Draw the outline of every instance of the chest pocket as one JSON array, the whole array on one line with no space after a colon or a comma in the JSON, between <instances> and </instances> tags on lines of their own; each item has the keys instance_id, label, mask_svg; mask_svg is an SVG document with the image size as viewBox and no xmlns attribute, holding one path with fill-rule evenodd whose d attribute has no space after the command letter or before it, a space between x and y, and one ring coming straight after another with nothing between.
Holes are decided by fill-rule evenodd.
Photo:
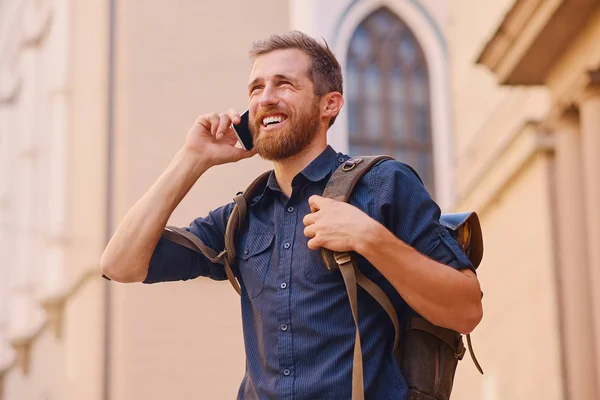
<instances>
[{"instance_id":1,"label":"chest pocket","mask_svg":"<svg viewBox=\"0 0 600 400\"><path fill-rule=\"evenodd\" d=\"M237 253L237 261L243 285L250 298L258 296L262 291L265 283L265 279L270 268L271 260L273 251L274 233L274 229L263 224L258 227L252 227L240 242L240 247Z\"/></svg>"}]
</instances>

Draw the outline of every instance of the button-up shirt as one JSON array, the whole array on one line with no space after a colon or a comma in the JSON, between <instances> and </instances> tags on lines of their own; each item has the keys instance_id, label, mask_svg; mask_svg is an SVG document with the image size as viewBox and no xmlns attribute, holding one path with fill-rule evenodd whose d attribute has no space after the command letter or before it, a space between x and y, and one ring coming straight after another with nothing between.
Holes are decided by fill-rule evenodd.
<instances>
[{"instance_id":1,"label":"button-up shirt","mask_svg":"<svg viewBox=\"0 0 600 400\"><path fill-rule=\"evenodd\" d=\"M328 147L293 179L291 197L284 195L272 173L263 192L249 204L247 220L239 232L236 244L237 259L233 270L241 285L242 322L246 354L246 369L237 399L351 399L351 389L355 327L343 279L339 271L328 271L319 252L308 248L302 220L310 211L309 196L322 194L329 177L349 157ZM440 209L432 199L416 174L408 165L388 159L373 167L360 181L350 197L350 202L386 227L400 239L426 255L456 269L473 268L453 239L439 223ZM365 398L381 400L406 398L407 388L393 354L394 327L384 309L360 287L358 293L360 335L363 355ZM151 260L146 283L192 279L203 275L218 280L226 279L223 265L212 263L200 254L161 238ZM212 248L219 251L224 248L225 227L235 203L229 203L192 222L187 229ZM374 266L359 255L359 267L364 274L382 288L392 301L402 325L412 311L393 287Z\"/></svg>"}]
</instances>

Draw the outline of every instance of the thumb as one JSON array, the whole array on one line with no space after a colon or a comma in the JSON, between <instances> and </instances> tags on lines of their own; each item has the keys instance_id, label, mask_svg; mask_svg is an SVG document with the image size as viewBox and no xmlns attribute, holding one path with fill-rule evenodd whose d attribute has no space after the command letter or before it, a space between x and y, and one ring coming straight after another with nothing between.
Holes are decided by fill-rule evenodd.
<instances>
[{"instance_id":1,"label":"thumb","mask_svg":"<svg viewBox=\"0 0 600 400\"><path fill-rule=\"evenodd\" d=\"M232 150L237 161L252 157L257 154L257 152L254 148L249 151L247 151L241 148L235 147Z\"/></svg>"}]
</instances>

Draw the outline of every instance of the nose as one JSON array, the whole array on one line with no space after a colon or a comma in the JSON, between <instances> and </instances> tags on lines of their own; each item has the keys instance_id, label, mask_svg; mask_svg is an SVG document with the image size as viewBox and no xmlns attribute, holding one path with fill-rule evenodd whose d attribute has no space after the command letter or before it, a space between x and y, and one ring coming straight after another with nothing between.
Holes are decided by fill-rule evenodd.
<instances>
[{"instance_id":1,"label":"nose","mask_svg":"<svg viewBox=\"0 0 600 400\"><path fill-rule=\"evenodd\" d=\"M265 108L272 106L277 105L279 101L277 94L276 88L270 85L266 85L261 94L259 101L259 106Z\"/></svg>"}]
</instances>

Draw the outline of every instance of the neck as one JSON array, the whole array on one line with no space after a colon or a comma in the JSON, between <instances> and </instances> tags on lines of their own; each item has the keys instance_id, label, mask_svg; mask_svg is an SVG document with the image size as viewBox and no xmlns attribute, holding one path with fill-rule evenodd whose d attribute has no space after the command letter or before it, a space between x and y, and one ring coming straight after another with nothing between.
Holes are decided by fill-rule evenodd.
<instances>
[{"instance_id":1,"label":"neck","mask_svg":"<svg viewBox=\"0 0 600 400\"><path fill-rule=\"evenodd\" d=\"M319 135L312 143L300 153L287 159L273 162L274 170L277 181L284 194L290 197L292 192L292 179L305 168L327 148L326 135Z\"/></svg>"}]
</instances>

